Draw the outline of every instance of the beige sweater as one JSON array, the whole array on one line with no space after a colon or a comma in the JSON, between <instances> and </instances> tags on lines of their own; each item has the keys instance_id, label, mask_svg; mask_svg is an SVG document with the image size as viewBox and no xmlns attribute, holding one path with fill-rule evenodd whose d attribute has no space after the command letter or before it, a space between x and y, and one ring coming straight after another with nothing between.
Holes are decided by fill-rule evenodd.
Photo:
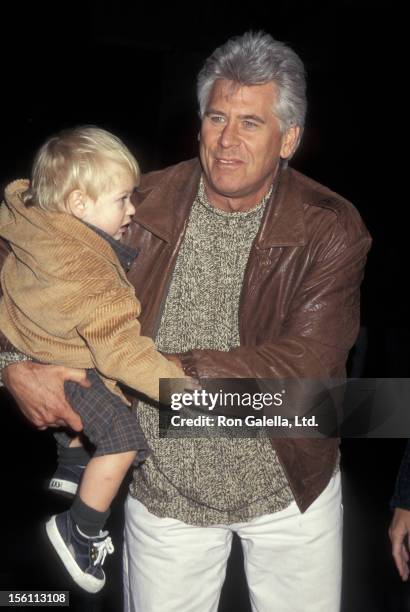
<instances>
[{"instance_id":1,"label":"beige sweater","mask_svg":"<svg viewBox=\"0 0 410 612\"><path fill-rule=\"evenodd\" d=\"M90 228L69 214L57 212L47 212L35 207L25 208L20 195L28 188L28 181L19 180L9 185L5 193L5 201L0 209L0 234L11 244L12 250L3 267L1 275L3 297L0 302L0 328L16 348L38 361L80 368L95 368L102 375L110 389L114 390L116 380L154 399L158 399L160 378L184 378L183 372L156 350L152 339L140 335L140 325L137 319L140 312L140 305L120 263L109 244Z\"/></svg>"}]
</instances>

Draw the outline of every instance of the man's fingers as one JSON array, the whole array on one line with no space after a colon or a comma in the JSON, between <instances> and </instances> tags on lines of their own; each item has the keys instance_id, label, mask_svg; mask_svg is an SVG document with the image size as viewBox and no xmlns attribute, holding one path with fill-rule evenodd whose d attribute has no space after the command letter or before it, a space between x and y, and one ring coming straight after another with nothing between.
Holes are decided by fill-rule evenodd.
<instances>
[{"instance_id":1,"label":"man's fingers","mask_svg":"<svg viewBox=\"0 0 410 612\"><path fill-rule=\"evenodd\" d=\"M201 390L202 388L201 384L195 379L190 377L186 377L185 380L184 384L184 388L188 391Z\"/></svg>"},{"instance_id":2,"label":"man's fingers","mask_svg":"<svg viewBox=\"0 0 410 612\"><path fill-rule=\"evenodd\" d=\"M401 572L399 568L399 571L400 575L403 581L407 580L409 576L408 559L408 555L404 547L405 546L402 546L401 555L401 564L400 562Z\"/></svg>"},{"instance_id":3,"label":"man's fingers","mask_svg":"<svg viewBox=\"0 0 410 612\"><path fill-rule=\"evenodd\" d=\"M409 540L409 535L408 533L406 537L407 543L407 547L404 543L401 547L402 567L402 572L401 576L404 581L408 580L409 576L409 568L408 564L409 560L409 555L408 548L407 548Z\"/></svg>"},{"instance_id":4,"label":"man's fingers","mask_svg":"<svg viewBox=\"0 0 410 612\"><path fill-rule=\"evenodd\" d=\"M50 419L50 426L53 424L58 427L69 427L75 431L79 432L83 430L83 425L80 417L78 413L74 411L70 404L65 400L57 405L56 403L54 414L52 414L50 409L49 415Z\"/></svg>"},{"instance_id":5,"label":"man's fingers","mask_svg":"<svg viewBox=\"0 0 410 612\"><path fill-rule=\"evenodd\" d=\"M388 532L392 547L392 553L395 564L402 579L404 581L408 579L410 573L408 564L409 560L410 528L410 511L402 508L395 508L392 521Z\"/></svg>"},{"instance_id":6,"label":"man's fingers","mask_svg":"<svg viewBox=\"0 0 410 612\"><path fill-rule=\"evenodd\" d=\"M69 380L73 381L84 387L89 387L90 383L84 370L51 365L43 365L28 361L10 365L4 370L3 375L4 382L16 401L23 415L37 428L43 430L48 427L55 426L69 426L75 431L81 431L83 428L80 416L74 412L67 400L64 391L64 383Z\"/></svg>"},{"instance_id":7,"label":"man's fingers","mask_svg":"<svg viewBox=\"0 0 410 612\"><path fill-rule=\"evenodd\" d=\"M55 428L63 427L67 427L67 423L65 420L61 419L57 419L51 423L49 423L48 427Z\"/></svg>"},{"instance_id":8,"label":"man's fingers","mask_svg":"<svg viewBox=\"0 0 410 612\"><path fill-rule=\"evenodd\" d=\"M86 371L81 369L71 368L64 368L63 371L65 380L69 380L77 383L83 387L88 388L92 385L91 384L87 377Z\"/></svg>"},{"instance_id":9,"label":"man's fingers","mask_svg":"<svg viewBox=\"0 0 410 612\"><path fill-rule=\"evenodd\" d=\"M401 578L404 579L405 570L404 561L402 558L401 553L401 545L396 545L396 543L394 543L392 552L394 561L398 571Z\"/></svg>"},{"instance_id":10,"label":"man's fingers","mask_svg":"<svg viewBox=\"0 0 410 612\"><path fill-rule=\"evenodd\" d=\"M407 563L409 559L409 555L407 551L404 543L405 533L403 529L394 527L389 530L389 536L392 543L392 553L394 561L400 576L403 581L407 580L409 576L409 571ZM407 540L408 534L406 538Z\"/></svg>"},{"instance_id":11,"label":"man's fingers","mask_svg":"<svg viewBox=\"0 0 410 612\"><path fill-rule=\"evenodd\" d=\"M82 421L79 415L79 414L74 411L72 411L68 416L67 414L66 422L68 426L72 429L77 432L79 432L83 430L83 426Z\"/></svg>"},{"instance_id":12,"label":"man's fingers","mask_svg":"<svg viewBox=\"0 0 410 612\"><path fill-rule=\"evenodd\" d=\"M65 427L69 426L76 431L81 431L83 427L81 419L78 413L74 412L70 405L63 395L63 398L53 395L52 400L49 406L43 403L39 405L34 404L19 406L26 418L39 430L44 430L50 427L52 428Z\"/></svg>"},{"instance_id":13,"label":"man's fingers","mask_svg":"<svg viewBox=\"0 0 410 612\"><path fill-rule=\"evenodd\" d=\"M32 425L38 429L44 430L49 426L41 411L39 411L38 406L32 407L31 404L28 406L17 399L19 398L15 398L17 404L21 411L23 415Z\"/></svg>"}]
</instances>

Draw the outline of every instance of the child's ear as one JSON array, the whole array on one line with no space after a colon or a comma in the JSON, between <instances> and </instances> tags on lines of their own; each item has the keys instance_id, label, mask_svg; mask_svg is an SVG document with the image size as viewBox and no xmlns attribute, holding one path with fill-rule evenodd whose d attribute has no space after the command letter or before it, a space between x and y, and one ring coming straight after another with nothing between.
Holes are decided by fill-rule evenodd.
<instances>
[{"instance_id":1,"label":"child's ear","mask_svg":"<svg viewBox=\"0 0 410 612\"><path fill-rule=\"evenodd\" d=\"M85 194L81 190L77 189L70 192L66 200L67 209L71 214L80 219L82 219L86 212L87 204Z\"/></svg>"}]
</instances>

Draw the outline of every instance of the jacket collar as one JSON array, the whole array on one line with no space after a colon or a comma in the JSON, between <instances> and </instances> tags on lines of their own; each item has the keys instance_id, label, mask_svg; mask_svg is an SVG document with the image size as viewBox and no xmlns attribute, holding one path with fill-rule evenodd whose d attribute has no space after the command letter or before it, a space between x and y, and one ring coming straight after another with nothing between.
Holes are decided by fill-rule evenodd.
<instances>
[{"instance_id":1,"label":"jacket collar","mask_svg":"<svg viewBox=\"0 0 410 612\"><path fill-rule=\"evenodd\" d=\"M152 173L143 178L142 184L137 196L138 200L134 220L156 236L169 243L177 242L198 190L201 173L201 167L198 159L192 159L160 172ZM295 184L294 171L288 168L280 168L277 175L271 199L266 207L256 241L256 245L263 250L275 246L300 246L306 243L304 218L302 201L300 193Z\"/></svg>"},{"instance_id":2,"label":"jacket collar","mask_svg":"<svg viewBox=\"0 0 410 612\"><path fill-rule=\"evenodd\" d=\"M127 244L125 244L118 240L116 240L111 236L101 229L86 222L82 222L102 238L109 244L116 255L119 261L125 272L128 272L130 268L137 256L139 252L139 250Z\"/></svg>"},{"instance_id":3,"label":"jacket collar","mask_svg":"<svg viewBox=\"0 0 410 612\"><path fill-rule=\"evenodd\" d=\"M142 183L136 194L135 204L137 209L132 220L141 225L158 237L169 243L176 242L191 208L197 193L201 172L201 167L197 158L174 166L163 171L151 173L142 177Z\"/></svg>"}]
</instances>

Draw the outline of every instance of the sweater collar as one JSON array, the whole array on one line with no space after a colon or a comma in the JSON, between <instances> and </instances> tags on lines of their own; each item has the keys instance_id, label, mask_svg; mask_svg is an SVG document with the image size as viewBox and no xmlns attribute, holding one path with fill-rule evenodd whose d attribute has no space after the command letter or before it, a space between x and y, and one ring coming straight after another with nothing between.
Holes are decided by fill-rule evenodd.
<instances>
[{"instance_id":1,"label":"sweater collar","mask_svg":"<svg viewBox=\"0 0 410 612\"><path fill-rule=\"evenodd\" d=\"M211 213L224 218L231 219L245 219L252 218L259 213L270 199L273 191L273 185L271 185L268 191L258 203L258 204L249 210L243 211L228 211L222 210L214 206L210 201L206 193L203 175L201 175L198 191L196 199L199 203Z\"/></svg>"}]
</instances>

